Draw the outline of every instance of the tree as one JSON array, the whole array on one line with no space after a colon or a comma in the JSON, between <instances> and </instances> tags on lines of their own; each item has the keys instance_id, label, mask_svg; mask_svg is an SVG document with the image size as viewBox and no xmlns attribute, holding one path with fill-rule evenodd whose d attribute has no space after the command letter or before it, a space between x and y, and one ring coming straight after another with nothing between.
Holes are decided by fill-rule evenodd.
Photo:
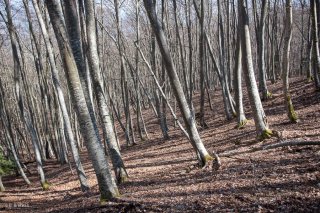
<instances>
[{"instance_id":1,"label":"tree","mask_svg":"<svg viewBox=\"0 0 320 213\"><path fill-rule=\"evenodd\" d=\"M46 0L46 4L56 37L66 74L75 110L76 110L79 121L81 132L87 146L89 155L97 178L100 194L100 201L104 202L109 199L119 196L118 188L111 174L108 163L106 160L99 135L96 128L95 120L92 120L85 99L84 93L81 84L75 60L67 37L67 33L62 18L62 14L60 10L59 1L57 0Z\"/></svg>"},{"instance_id":2,"label":"tree","mask_svg":"<svg viewBox=\"0 0 320 213\"><path fill-rule=\"evenodd\" d=\"M180 109L186 126L187 131L190 137L190 141L193 147L197 153L199 158L199 162L201 166L207 165L208 161L213 159L209 154L203 144L199 135L194 118L193 117L184 94L180 81L177 74L176 69L171 56L168 45L166 41L166 37L161 27L156 14L154 5L152 0L144 0L144 4L150 21L151 25L156 37L157 41L162 57L164 61L168 76Z\"/></svg>"},{"instance_id":3,"label":"tree","mask_svg":"<svg viewBox=\"0 0 320 213\"><path fill-rule=\"evenodd\" d=\"M88 59L90 71L93 81L94 89L98 103L100 115L107 140L107 144L109 148L111 158L115 172L116 178L119 183L125 182L128 177L117 143L113 129L112 123L107 103L106 95L104 93L103 88L104 88L100 71L99 63L99 59L97 47L96 38L95 24L94 5L92 0L86 0L85 3L86 15L86 19L88 50Z\"/></svg>"},{"instance_id":4,"label":"tree","mask_svg":"<svg viewBox=\"0 0 320 213\"><path fill-rule=\"evenodd\" d=\"M241 36L238 32L237 39L235 68L234 69L235 83L235 87L234 85L235 91L236 108L237 114L237 127L240 128L244 127L246 125L247 121L247 119L246 119L243 107L243 103L242 80L242 55L241 40Z\"/></svg>"},{"instance_id":5,"label":"tree","mask_svg":"<svg viewBox=\"0 0 320 213\"><path fill-rule=\"evenodd\" d=\"M292 36L292 1L290 0L286 0L285 9L286 7L286 12L284 24L285 26L284 39L283 62L282 60L283 65L282 66L283 70L282 74L284 98L285 102L285 105L288 117L290 121L296 123L298 119L297 114L295 113L291 98L291 96L289 90L289 72L290 68L289 64L290 54L290 48Z\"/></svg>"},{"instance_id":6,"label":"tree","mask_svg":"<svg viewBox=\"0 0 320 213\"><path fill-rule=\"evenodd\" d=\"M260 18L257 25L258 25L257 30L257 38L258 58L259 78L259 85L260 91L262 94L262 100L267 100L271 95L270 91L269 93L268 91L266 81L266 76L265 55L265 28L266 18L268 10L268 0L262 0L261 7L261 13Z\"/></svg>"},{"instance_id":7,"label":"tree","mask_svg":"<svg viewBox=\"0 0 320 213\"><path fill-rule=\"evenodd\" d=\"M267 118L264 111L259 94L256 82L253 68L253 64L251 50L251 46L249 24L249 17L248 13L247 0L239 0L238 4L239 8L239 13L238 11L240 30L241 39L242 61L242 67L245 79L249 97L251 108L253 112L254 119L256 128L257 137L262 140L271 136L273 132L268 128Z\"/></svg>"},{"instance_id":8,"label":"tree","mask_svg":"<svg viewBox=\"0 0 320 213\"><path fill-rule=\"evenodd\" d=\"M65 131L68 137L68 141L70 145L72 153L75 163L77 172L81 187L82 191L87 191L89 188L86 177L80 158L78 149L76 144L74 135L71 126L71 124L66 105L65 100L61 86L57 67L55 62L53 50L50 41L46 26L39 8L37 1L33 0L33 4L38 20L44 40L50 63L53 82L56 90L58 99L62 114L63 120L63 124L65 127ZM26 7L27 9L27 4Z\"/></svg>"},{"instance_id":9,"label":"tree","mask_svg":"<svg viewBox=\"0 0 320 213\"><path fill-rule=\"evenodd\" d=\"M320 89L320 79L319 75L320 69L320 59L319 44L318 25L319 24L317 19L318 13L318 9L316 6L315 0L311 0L310 3L310 9L311 27L312 47L312 51L313 71L316 89Z\"/></svg>"},{"instance_id":10,"label":"tree","mask_svg":"<svg viewBox=\"0 0 320 213\"><path fill-rule=\"evenodd\" d=\"M43 163L40 146L41 144L34 124L34 120L31 116L33 115L32 110L32 105L30 100L31 96L29 92L28 84L26 82L24 70L22 64L23 57L24 57L22 53L19 54L19 42L13 22L11 11L11 6L9 0L4 0L6 8L7 18L6 24L9 32L12 50L13 55L14 67L14 75L15 91L19 109L21 119L25 125L31 137L36 159L38 172L40 177L40 181L43 191L49 189L50 185L46 179L45 174L43 168ZM21 85L21 80L27 94L26 98L27 104L27 109L25 109L24 104L24 97ZM2 17L4 17L1 12Z\"/></svg>"}]
</instances>

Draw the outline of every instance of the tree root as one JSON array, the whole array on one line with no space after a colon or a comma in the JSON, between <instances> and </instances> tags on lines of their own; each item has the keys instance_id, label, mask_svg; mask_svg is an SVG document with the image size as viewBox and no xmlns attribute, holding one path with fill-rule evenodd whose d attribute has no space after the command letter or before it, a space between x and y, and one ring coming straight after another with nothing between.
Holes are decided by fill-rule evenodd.
<instances>
[{"instance_id":1,"label":"tree root","mask_svg":"<svg viewBox=\"0 0 320 213\"><path fill-rule=\"evenodd\" d=\"M212 163L212 170L214 171L218 170L221 166L221 162L220 158L215 151L211 152L213 153L214 159Z\"/></svg>"}]
</instances>

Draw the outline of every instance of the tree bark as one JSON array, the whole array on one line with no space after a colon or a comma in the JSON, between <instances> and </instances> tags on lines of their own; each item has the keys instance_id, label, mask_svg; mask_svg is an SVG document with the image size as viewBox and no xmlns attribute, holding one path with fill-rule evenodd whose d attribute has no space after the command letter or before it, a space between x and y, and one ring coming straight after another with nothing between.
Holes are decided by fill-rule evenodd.
<instances>
[{"instance_id":1,"label":"tree bark","mask_svg":"<svg viewBox=\"0 0 320 213\"><path fill-rule=\"evenodd\" d=\"M164 32L163 31L157 18L154 6L151 0L144 0L144 4L148 14L149 19L156 37L159 47L161 54L163 58L170 81L175 95L188 132L190 137L190 141L193 147L200 157L199 162L201 166L205 166L212 158L207 151L202 142L197 129L195 121L190 110L177 74L176 69L171 56Z\"/></svg>"},{"instance_id":2,"label":"tree bark","mask_svg":"<svg viewBox=\"0 0 320 213\"><path fill-rule=\"evenodd\" d=\"M258 89L255 78L251 50L251 46L249 26L249 18L248 13L247 0L239 0L238 4L239 8L239 26L241 38L242 60L242 67L244 74L246 82L251 108L253 112L254 119L256 128L257 137L262 140L271 136L273 132L268 128L267 118L264 111L259 94Z\"/></svg>"},{"instance_id":3,"label":"tree bark","mask_svg":"<svg viewBox=\"0 0 320 213\"><path fill-rule=\"evenodd\" d=\"M287 113L290 122L296 123L298 119L297 115L294 110L289 89L289 72L290 68L289 64L290 58L290 51L292 35L292 0L286 0L285 9L286 7L286 13L284 21L285 30L284 35L283 63L282 67L283 67L282 75L283 74L282 78L283 82L283 90L284 94L285 106Z\"/></svg>"},{"instance_id":4,"label":"tree bark","mask_svg":"<svg viewBox=\"0 0 320 213\"><path fill-rule=\"evenodd\" d=\"M108 163L105 157L98 131L95 129L96 125L91 118L88 107L86 103L84 93L81 84L75 60L67 37L67 33L62 19L62 15L59 11L59 0L46 0L46 5L48 9L50 17L56 37L66 73L71 95L73 100L74 107L76 111L79 122L82 135L86 143L88 149L88 153L93 165L94 170L97 178L100 194L100 200L103 204L107 200L119 196L118 188L111 174Z\"/></svg>"}]
</instances>

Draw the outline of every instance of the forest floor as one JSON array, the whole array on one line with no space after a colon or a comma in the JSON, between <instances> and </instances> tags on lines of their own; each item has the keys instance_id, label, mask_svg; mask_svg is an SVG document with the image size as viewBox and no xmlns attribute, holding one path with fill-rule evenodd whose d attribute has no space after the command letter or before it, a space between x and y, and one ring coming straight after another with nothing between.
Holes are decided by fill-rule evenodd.
<instances>
[{"instance_id":1,"label":"forest floor","mask_svg":"<svg viewBox=\"0 0 320 213\"><path fill-rule=\"evenodd\" d=\"M82 160L92 189L87 193L82 193L79 187L75 170L70 171L69 165L61 165L54 160L48 160L45 164L45 170L47 178L52 185L49 191L42 191L34 164L29 166L32 173L29 177L33 184L30 188L26 186L21 177L10 176L4 178L5 192L0 194L0 211L9 212L320 212L320 146L294 146L253 152L249 150L265 145L279 142L279 138L272 138L261 142L256 139L255 128L251 113L246 114L249 121L247 126L241 130L235 129L236 119L227 122L224 113L221 91L217 89L212 96L214 110L210 110L208 102L206 114L207 129L201 129L200 134L208 150L220 153L234 150L242 153L227 157L221 157L222 166L218 171L214 171L209 168L203 169L197 167L196 156L190 144L179 129L169 125L170 140L163 141L161 132L151 111L144 112L147 128L149 132L150 139L146 141L138 141L138 145L126 148L123 144L122 153L130 179L124 184L118 186L122 197L99 206L99 194L94 172L85 150L81 152ZM293 139L311 141L320 141L320 92L315 91L313 83L309 83L300 78L291 79L291 88L293 103L300 120L298 124L289 124L283 105L282 86L281 82L269 86L269 90L275 95L272 99L263 103L271 129L277 131L283 139ZM245 106L249 106L248 100L245 94ZM250 112L250 107L246 107L246 112ZM196 103L200 96L195 96ZM124 142L123 135L120 140Z\"/></svg>"}]
</instances>

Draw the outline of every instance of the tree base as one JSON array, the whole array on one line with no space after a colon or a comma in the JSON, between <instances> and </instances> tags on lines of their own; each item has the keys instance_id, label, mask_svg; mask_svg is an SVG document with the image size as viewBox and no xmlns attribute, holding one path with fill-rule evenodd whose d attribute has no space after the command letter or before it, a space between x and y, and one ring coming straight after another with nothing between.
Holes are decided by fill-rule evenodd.
<instances>
[{"instance_id":1,"label":"tree base","mask_svg":"<svg viewBox=\"0 0 320 213\"><path fill-rule=\"evenodd\" d=\"M298 117L293 107L293 105L291 101L291 98L290 97L286 98L288 99L288 114L287 114L289 119L291 123L298 123Z\"/></svg>"},{"instance_id":2,"label":"tree base","mask_svg":"<svg viewBox=\"0 0 320 213\"><path fill-rule=\"evenodd\" d=\"M122 172L118 175L117 180L118 184L121 184L127 182L128 178L128 174L127 176L126 172L122 171L124 172Z\"/></svg>"},{"instance_id":3,"label":"tree base","mask_svg":"<svg viewBox=\"0 0 320 213\"><path fill-rule=\"evenodd\" d=\"M263 141L264 140L272 137L273 135L273 131L269 129L264 130L259 136L258 134L258 137L259 141Z\"/></svg>"},{"instance_id":4,"label":"tree base","mask_svg":"<svg viewBox=\"0 0 320 213\"><path fill-rule=\"evenodd\" d=\"M309 76L308 78L307 76L307 83L313 82L314 80L313 76Z\"/></svg>"},{"instance_id":5,"label":"tree base","mask_svg":"<svg viewBox=\"0 0 320 213\"><path fill-rule=\"evenodd\" d=\"M51 185L48 181L43 182L45 183L41 183L43 191L44 190L45 191L49 190L49 189Z\"/></svg>"},{"instance_id":6,"label":"tree base","mask_svg":"<svg viewBox=\"0 0 320 213\"><path fill-rule=\"evenodd\" d=\"M117 188L115 192L116 193L109 193L109 195L104 195L106 196L101 195L100 198L100 205L106 205L108 201L109 201L115 198L119 198L120 196L120 194Z\"/></svg>"},{"instance_id":7,"label":"tree base","mask_svg":"<svg viewBox=\"0 0 320 213\"><path fill-rule=\"evenodd\" d=\"M236 128L239 129L243 129L246 125L248 121L249 120L245 119L241 121L237 124Z\"/></svg>"},{"instance_id":8,"label":"tree base","mask_svg":"<svg viewBox=\"0 0 320 213\"><path fill-rule=\"evenodd\" d=\"M263 93L261 101L262 99L262 101L266 101L270 99L271 99L273 94L271 92L267 91L266 93Z\"/></svg>"},{"instance_id":9,"label":"tree base","mask_svg":"<svg viewBox=\"0 0 320 213\"><path fill-rule=\"evenodd\" d=\"M204 158L201 158L200 167L204 168L205 167L209 164L209 162L213 161L214 159L211 155L207 154Z\"/></svg>"}]
</instances>

